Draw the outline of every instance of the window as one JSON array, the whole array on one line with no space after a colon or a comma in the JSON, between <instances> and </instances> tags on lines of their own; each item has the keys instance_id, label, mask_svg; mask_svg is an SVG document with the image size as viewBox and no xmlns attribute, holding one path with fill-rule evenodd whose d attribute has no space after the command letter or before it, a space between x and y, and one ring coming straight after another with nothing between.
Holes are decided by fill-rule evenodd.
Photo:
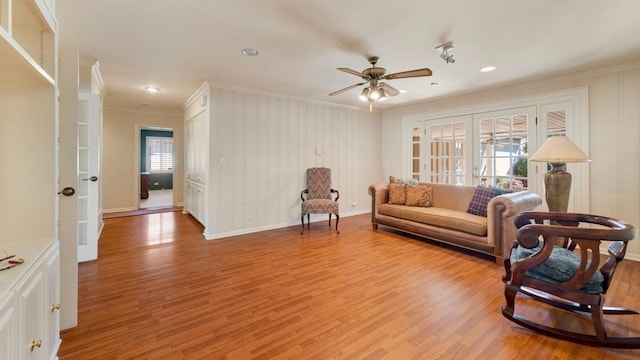
<instances>
[{"instance_id":1,"label":"window","mask_svg":"<svg viewBox=\"0 0 640 360\"><path fill-rule=\"evenodd\" d=\"M173 168L173 138L159 137L146 137L147 145L147 171L152 172L171 172Z\"/></svg>"}]
</instances>

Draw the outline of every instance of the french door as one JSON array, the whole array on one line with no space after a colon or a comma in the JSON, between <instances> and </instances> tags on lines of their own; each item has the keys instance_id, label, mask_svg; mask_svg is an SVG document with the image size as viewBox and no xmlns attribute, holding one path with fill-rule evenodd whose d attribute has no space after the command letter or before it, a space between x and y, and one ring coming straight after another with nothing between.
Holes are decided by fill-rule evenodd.
<instances>
[{"instance_id":1,"label":"french door","mask_svg":"<svg viewBox=\"0 0 640 360\"><path fill-rule=\"evenodd\" d=\"M100 138L102 114L101 96L92 94L80 93L78 99L78 219L78 262L88 261L97 259L98 253L98 246L99 226L101 221L99 188L100 166Z\"/></svg>"},{"instance_id":2,"label":"french door","mask_svg":"<svg viewBox=\"0 0 640 360\"><path fill-rule=\"evenodd\" d=\"M425 164L427 171L426 181L430 182L461 185L470 183L472 174L471 170L473 165L470 146L472 138L471 116L460 116L450 118L433 120L428 122L426 128L426 139L429 143L426 149L428 160Z\"/></svg>"},{"instance_id":3,"label":"french door","mask_svg":"<svg viewBox=\"0 0 640 360\"><path fill-rule=\"evenodd\" d=\"M411 142L410 152L411 176L421 181L462 185L480 185L520 189L524 189L530 187L529 174L528 150L537 148L536 131L536 106L444 118L411 123L409 131Z\"/></svg>"},{"instance_id":4,"label":"french door","mask_svg":"<svg viewBox=\"0 0 640 360\"><path fill-rule=\"evenodd\" d=\"M536 193L544 199L544 175L550 169L548 164L527 161L529 157L540 147L549 136L566 136L572 139L585 153L589 154L589 124L588 91L585 87L527 97L507 104L495 104L495 111L487 111L490 107L485 105L469 110L468 114L454 113L450 117L424 115L422 120L405 121L404 125L403 176L409 175L423 182L492 186L528 190ZM590 209L589 164L569 164L566 170L573 175L572 187L569 200L569 211L589 213Z\"/></svg>"},{"instance_id":5,"label":"french door","mask_svg":"<svg viewBox=\"0 0 640 360\"><path fill-rule=\"evenodd\" d=\"M530 149L537 149L536 124L536 106L473 114L474 136L474 165L473 185L491 186L517 190L528 189L535 192L536 182L530 183L529 178L531 166L528 159Z\"/></svg>"}]
</instances>

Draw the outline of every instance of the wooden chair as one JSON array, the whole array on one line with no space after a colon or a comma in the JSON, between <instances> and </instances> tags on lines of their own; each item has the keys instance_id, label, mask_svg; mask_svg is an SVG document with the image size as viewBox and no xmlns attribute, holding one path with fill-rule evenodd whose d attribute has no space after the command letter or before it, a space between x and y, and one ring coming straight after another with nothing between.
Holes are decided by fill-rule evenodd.
<instances>
[{"instance_id":1,"label":"wooden chair","mask_svg":"<svg viewBox=\"0 0 640 360\"><path fill-rule=\"evenodd\" d=\"M338 229L339 215L339 205L338 207L339 192L331 187L331 169L323 167L321 168L311 168L307 169L307 189L303 190L300 195L302 200L301 211L301 218L302 226L301 235L304 231L304 218L307 214L307 229L310 225L310 214L325 213L329 213L329 226L331 226L331 214L336 215L336 223L335 228L337 233L340 233ZM331 199L333 194L337 195L335 199Z\"/></svg>"},{"instance_id":2,"label":"wooden chair","mask_svg":"<svg viewBox=\"0 0 640 360\"><path fill-rule=\"evenodd\" d=\"M609 337L605 329L603 315L640 314L634 310L616 307L604 307L605 297L618 263L624 258L628 242L636 237L636 228L617 220L601 216L572 213L524 212L515 217L515 224L519 230L509 256L505 257L504 263L506 274L504 278L506 303L502 308L503 315L508 319L522 326L549 336L586 345L620 348L640 348L640 337ZM589 313L595 329L595 334L579 333L541 324L525 318L514 313L515 297L519 293L558 308L578 313ZM608 259L600 266L601 257L599 249L601 241L611 242L608 248ZM601 226L588 225L584 228L584 224L596 224Z\"/></svg>"}]
</instances>

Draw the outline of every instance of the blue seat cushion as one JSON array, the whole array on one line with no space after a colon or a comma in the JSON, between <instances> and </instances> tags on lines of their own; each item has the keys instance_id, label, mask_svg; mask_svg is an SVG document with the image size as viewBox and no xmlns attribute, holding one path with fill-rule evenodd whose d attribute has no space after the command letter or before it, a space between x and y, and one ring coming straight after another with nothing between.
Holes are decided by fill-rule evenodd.
<instances>
[{"instance_id":1,"label":"blue seat cushion","mask_svg":"<svg viewBox=\"0 0 640 360\"><path fill-rule=\"evenodd\" d=\"M580 256L579 254L558 246L554 246L551 255L546 261L527 271L525 276L556 284L567 281L577 272L580 262ZM598 269L591 278L580 291L588 293L602 293L603 289L604 277ZM529 249L519 246L512 253L510 258L512 265L516 261L527 257L539 251L542 245Z\"/></svg>"}]
</instances>

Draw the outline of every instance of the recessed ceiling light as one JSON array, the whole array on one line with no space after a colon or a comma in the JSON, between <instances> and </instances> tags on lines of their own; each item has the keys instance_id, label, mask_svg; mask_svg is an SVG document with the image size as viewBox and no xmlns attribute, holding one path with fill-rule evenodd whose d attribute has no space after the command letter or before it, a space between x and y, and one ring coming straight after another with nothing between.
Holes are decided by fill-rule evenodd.
<instances>
[{"instance_id":1,"label":"recessed ceiling light","mask_svg":"<svg viewBox=\"0 0 640 360\"><path fill-rule=\"evenodd\" d=\"M437 82L432 82L429 84L433 87L435 87L439 85Z\"/></svg>"},{"instance_id":2,"label":"recessed ceiling light","mask_svg":"<svg viewBox=\"0 0 640 360\"><path fill-rule=\"evenodd\" d=\"M487 72L491 72L496 70L496 67L494 66L487 66L480 69L480 72L486 73Z\"/></svg>"},{"instance_id":3,"label":"recessed ceiling light","mask_svg":"<svg viewBox=\"0 0 640 360\"><path fill-rule=\"evenodd\" d=\"M258 50L251 48L246 48L242 49L242 54L248 56L255 56L259 54Z\"/></svg>"},{"instance_id":4,"label":"recessed ceiling light","mask_svg":"<svg viewBox=\"0 0 640 360\"><path fill-rule=\"evenodd\" d=\"M406 93L406 90L402 89L400 89L399 92L403 94Z\"/></svg>"},{"instance_id":5,"label":"recessed ceiling light","mask_svg":"<svg viewBox=\"0 0 640 360\"><path fill-rule=\"evenodd\" d=\"M161 89L157 87L148 86L144 88L147 92L154 93L160 92L161 90Z\"/></svg>"}]
</instances>

